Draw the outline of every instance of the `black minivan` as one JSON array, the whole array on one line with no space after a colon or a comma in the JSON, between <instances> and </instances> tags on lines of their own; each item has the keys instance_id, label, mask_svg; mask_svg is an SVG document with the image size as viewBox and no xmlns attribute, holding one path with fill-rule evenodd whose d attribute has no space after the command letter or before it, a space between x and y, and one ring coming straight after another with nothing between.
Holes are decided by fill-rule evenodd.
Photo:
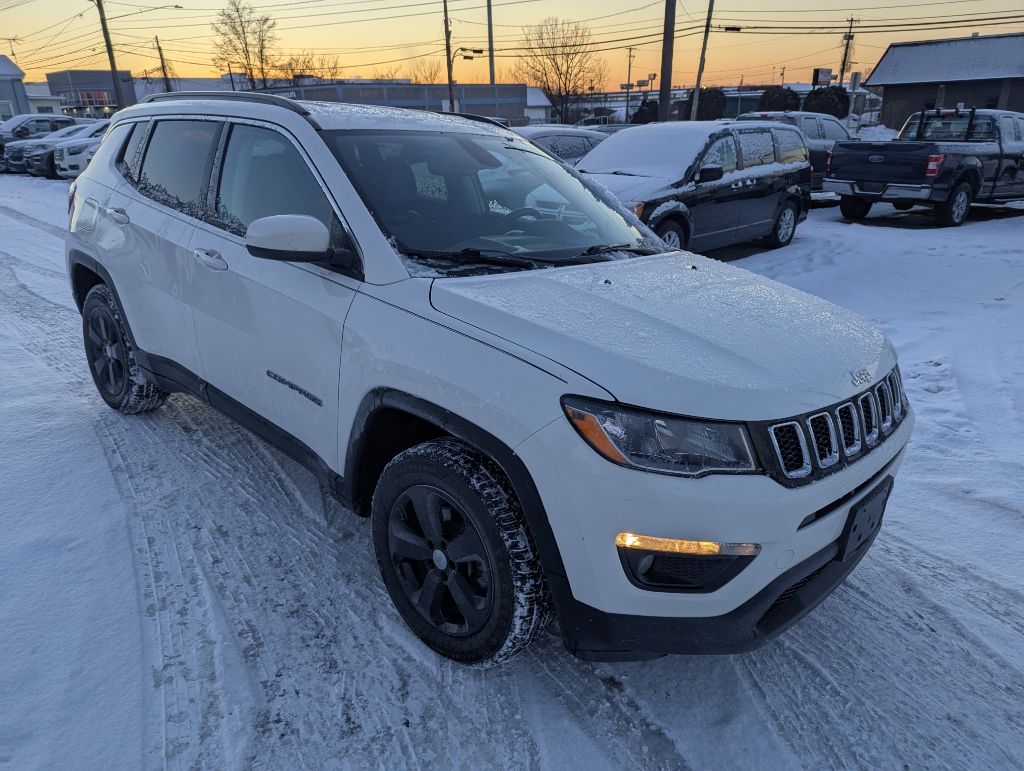
<instances>
[{"instance_id":1,"label":"black minivan","mask_svg":"<svg viewBox=\"0 0 1024 771\"><path fill-rule=\"evenodd\" d=\"M662 238L669 246L704 252L741 242L761 240L770 247L786 246L792 239L798 222L806 218L811 202L811 167L801 131L783 123L719 121L651 123L612 135L578 162L577 169L592 181L602 184Z\"/></svg>"},{"instance_id":2,"label":"black minivan","mask_svg":"<svg viewBox=\"0 0 1024 771\"><path fill-rule=\"evenodd\" d=\"M828 157L836 141L847 141L853 139L843 124L831 115L810 112L792 111L756 112L742 114L737 119L741 121L773 121L795 126L803 132L805 141L808 148L812 165L812 190L821 191Z\"/></svg>"}]
</instances>

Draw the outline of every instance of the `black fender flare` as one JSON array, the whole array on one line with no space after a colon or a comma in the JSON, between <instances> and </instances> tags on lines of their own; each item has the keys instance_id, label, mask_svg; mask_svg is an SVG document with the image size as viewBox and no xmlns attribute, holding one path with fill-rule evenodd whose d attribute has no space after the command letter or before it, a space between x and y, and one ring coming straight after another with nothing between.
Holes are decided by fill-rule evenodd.
<instances>
[{"instance_id":1,"label":"black fender flare","mask_svg":"<svg viewBox=\"0 0 1024 771\"><path fill-rule=\"evenodd\" d=\"M360 493L358 489L359 459L368 440L368 428L377 412L388 409L404 412L430 423L446 433L464 441L486 454L499 465L508 478L521 504L527 524L536 544L545 574L557 580L548 582L557 598L558 593L553 584L565 582L564 564L542 500L530 473L520 457L505 443L484 429L443 407L396 389L381 387L368 392L362 400L356 413L349 436L344 472L339 483L343 485L342 496L354 502Z\"/></svg>"}]
</instances>

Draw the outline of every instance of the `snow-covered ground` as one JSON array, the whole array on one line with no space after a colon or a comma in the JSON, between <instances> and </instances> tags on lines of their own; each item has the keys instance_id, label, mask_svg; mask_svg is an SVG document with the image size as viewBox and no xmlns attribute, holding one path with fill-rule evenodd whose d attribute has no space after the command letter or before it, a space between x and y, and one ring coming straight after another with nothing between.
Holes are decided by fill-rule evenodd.
<instances>
[{"instance_id":1,"label":"snow-covered ground","mask_svg":"<svg viewBox=\"0 0 1024 771\"><path fill-rule=\"evenodd\" d=\"M94 391L84 363L77 315L66 285L61 240L68 184L0 175L0 736L0 766L14 768L462 767L633 768L830 767L1019 768L1024 766L1024 570L1020 569L1024 502L1024 211L977 210L961 229L934 230L926 215L881 207L863 224L843 224L834 208L814 210L790 247L772 252L738 247L718 256L845 305L879 323L895 342L918 423L880 537L851 578L799 625L760 652L734 657L670 657L641 664L592 665L570 658L553 634L508 666L486 671L467 670L435 657L407 632L379 582L366 523L322 497L310 474L209 408L180 394L152 416L124 417L106 408Z\"/></svg>"}]
</instances>

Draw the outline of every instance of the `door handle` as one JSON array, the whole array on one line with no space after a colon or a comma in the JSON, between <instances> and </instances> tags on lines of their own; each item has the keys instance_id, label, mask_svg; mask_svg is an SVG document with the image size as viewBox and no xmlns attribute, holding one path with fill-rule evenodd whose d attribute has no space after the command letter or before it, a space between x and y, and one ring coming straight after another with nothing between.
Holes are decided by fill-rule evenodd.
<instances>
[{"instance_id":1,"label":"door handle","mask_svg":"<svg viewBox=\"0 0 1024 771\"><path fill-rule=\"evenodd\" d=\"M130 218L125 209L117 207L113 208L104 208L105 213L111 221L119 225L126 225L130 223Z\"/></svg>"},{"instance_id":2,"label":"door handle","mask_svg":"<svg viewBox=\"0 0 1024 771\"><path fill-rule=\"evenodd\" d=\"M199 249L195 249L193 253L196 258L204 265L213 270L220 271L226 270L228 266L227 262L215 250Z\"/></svg>"}]
</instances>

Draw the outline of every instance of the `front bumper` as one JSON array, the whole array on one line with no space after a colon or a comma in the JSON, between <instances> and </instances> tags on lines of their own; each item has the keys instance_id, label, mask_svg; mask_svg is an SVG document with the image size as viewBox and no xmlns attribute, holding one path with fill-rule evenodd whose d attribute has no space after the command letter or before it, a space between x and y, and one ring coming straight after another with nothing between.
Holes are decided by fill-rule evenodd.
<instances>
[{"instance_id":1,"label":"front bumper","mask_svg":"<svg viewBox=\"0 0 1024 771\"><path fill-rule=\"evenodd\" d=\"M580 657L596 659L634 658L669 653L732 653L755 648L799 619L840 583L856 561L823 569L798 593L801 605L772 610L778 597L796 582L833 561L851 509L885 476L895 476L914 422L912 410L884 442L867 455L839 471L800 487L789 488L763 475L716 475L690 480L611 465L580 440L566 420L556 420L515 449L533 475L561 556L565 574L551 572L547 575L567 648ZM760 544L760 553L740 572L719 588L704 592L655 591L632 583L624 568L614 540L621 531L660 537Z\"/></svg>"},{"instance_id":2,"label":"front bumper","mask_svg":"<svg viewBox=\"0 0 1024 771\"><path fill-rule=\"evenodd\" d=\"M46 174L48 170L48 161L49 155L45 153L41 155L26 156L24 160L25 171L32 175L40 176Z\"/></svg>"},{"instance_id":3,"label":"front bumper","mask_svg":"<svg viewBox=\"0 0 1024 771\"><path fill-rule=\"evenodd\" d=\"M822 184L823 191L837 193L841 195L853 195L881 200L941 200L945 197L944 192L938 191L931 185L891 184L887 184L879 191L866 190L856 181L845 180L825 179Z\"/></svg>"}]
</instances>

